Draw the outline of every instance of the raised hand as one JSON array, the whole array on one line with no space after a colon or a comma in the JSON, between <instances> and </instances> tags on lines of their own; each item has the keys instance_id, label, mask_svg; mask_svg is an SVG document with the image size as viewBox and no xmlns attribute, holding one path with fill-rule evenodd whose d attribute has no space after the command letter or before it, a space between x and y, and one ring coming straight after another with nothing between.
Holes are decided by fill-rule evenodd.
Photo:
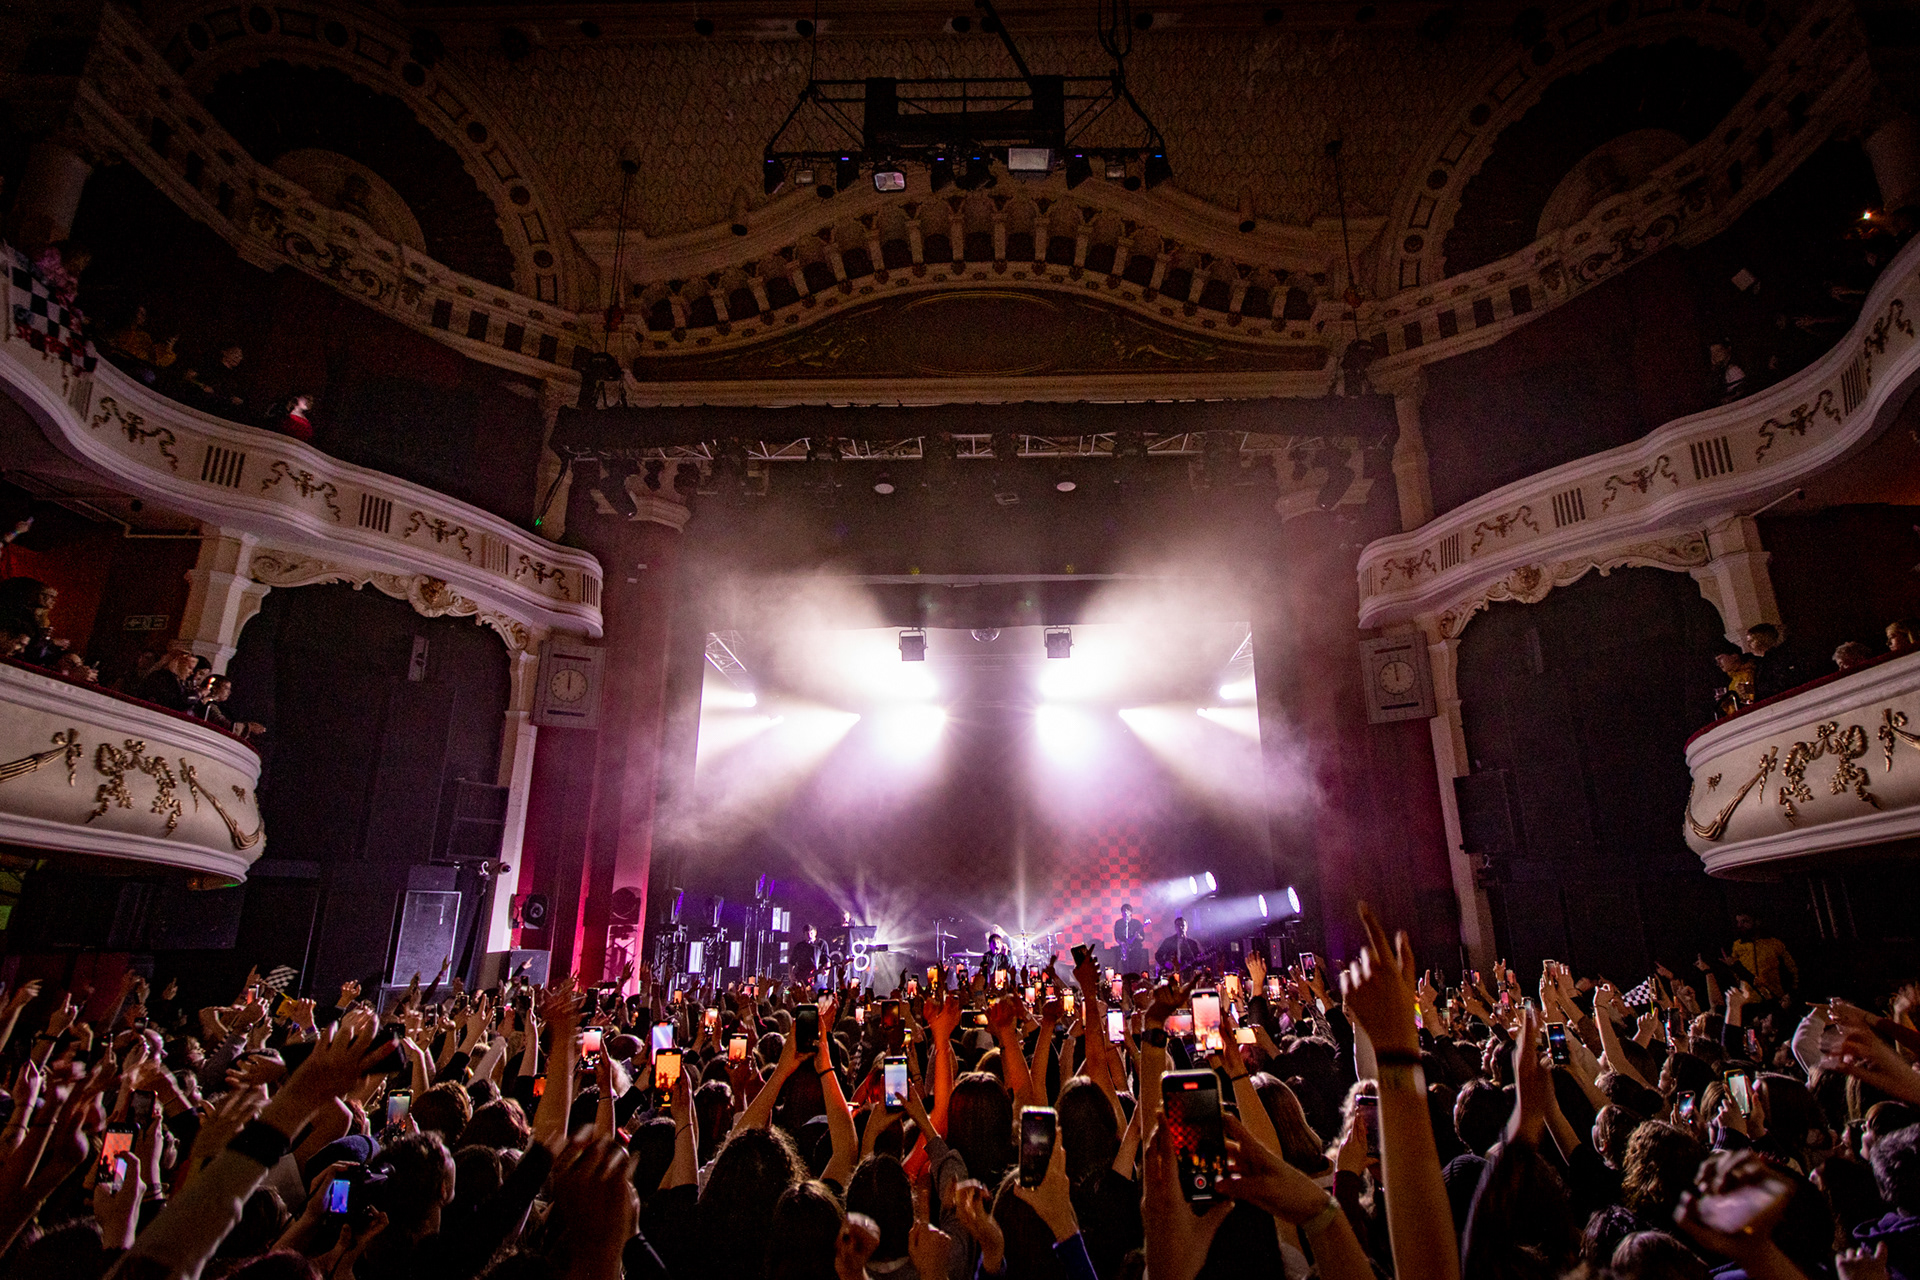
<instances>
[{"instance_id":1,"label":"raised hand","mask_svg":"<svg viewBox=\"0 0 1920 1280\"><path fill-rule=\"evenodd\" d=\"M1249 1203L1282 1220L1298 1226L1319 1214L1329 1202L1328 1193L1306 1175L1260 1144L1238 1118L1230 1114L1225 1116L1231 1175L1218 1184L1219 1193L1233 1200Z\"/></svg>"},{"instance_id":2,"label":"raised hand","mask_svg":"<svg viewBox=\"0 0 1920 1280\"><path fill-rule=\"evenodd\" d=\"M1366 1033L1376 1052L1418 1053L1421 1048L1413 1020L1416 970L1407 934L1400 932L1391 947L1383 927L1365 902L1358 907L1370 939L1357 960L1341 975L1340 982L1347 1013Z\"/></svg>"},{"instance_id":3,"label":"raised hand","mask_svg":"<svg viewBox=\"0 0 1920 1280\"><path fill-rule=\"evenodd\" d=\"M1080 1231L1070 1195L1070 1186L1066 1172L1064 1142L1055 1141L1047 1170L1039 1188L1029 1188L1016 1184L1014 1195L1033 1208L1053 1233L1056 1243L1067 1240Z\"/></svg>"},{"instance_id":4,"label":"raised hand","mask_svg":"<svg viewBox=\"0 0 1920 1280\"><path fill-rule=\"evenodd\" d=\"M981 1265L983 1273L997 1275L1003 1271L1005 1259L1005 1239L1003 1231L991 1213L991 1199L985 1186L976 1180L966 1180L955 1189L955 1210L961 1224L973 1238L981 1250Z\"/></svg>"},{"instance_id":5,"label":"raised hand","mask_svg":"<svg viewBox=\"0 0 1920 1280\"><path fill-rule=\"evenodd\" d=\"M1204 1263L1218 1229L1230 1211L1232 1202L1222 1199L1198 1214L1185 1200L1178 1184L1177 1160L1170 1132L1164 1124L1156 1124L1146 1145L1142 1190L1142 1212L1148 1273L1155 1280L1194 1280Z\"/></svg>"}]
</instances>

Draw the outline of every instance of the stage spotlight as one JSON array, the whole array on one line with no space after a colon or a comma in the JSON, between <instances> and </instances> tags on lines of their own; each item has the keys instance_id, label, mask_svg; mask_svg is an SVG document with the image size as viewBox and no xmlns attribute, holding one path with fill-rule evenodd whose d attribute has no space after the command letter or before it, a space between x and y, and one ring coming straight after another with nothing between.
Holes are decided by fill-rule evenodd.
<instances>
[{"instance_id":1,"label":"stage spotlight","mask_svg":"<svg viewBox=\"0 0 1920 1280\"><path fill-rule=\"evenodd\" d=\"M895 486L889 473L882 471L873 485L873 491L882 495L892 495L895 491Z\"/></svg>"},{"instance_id":2,"label":"stage spotlight","mask_svg":"<svg viewBox=\"0 0 1920 1280\"><path fill-rule=\"evenodd\" d=\"M747 710L757 707L757 696L750 690L737 687L722 680L710 680L703 683L702 704L704 708L735 710Z\"/></svg>"},{"instance_id":3,"label":"stage spotlight","mask_svg":"<svg viewBox=\"0 0 1920 1280\"><path fill-rule=\"evenodd\" d=\"M1172 178L1172 171L1163 151L1156 150L1148 154L1143 169L1144 184L1150 191Z\"/></svg>"},{"instance_id":4,"label":"stage spotlight","mask_svg":"<svg viewBox=\"0 0 1920 1280\"><path fill-rule=\"evenodd\" d=\"M1052 151L1047 147L1018 147L1008 147L1007 158L1007 169L1014 174L1044 175L1052 169Z\"/></svg>"},{"instance_id":5,"label":"stage spotlight","mask_svg":"<svg viewBox=\"0 0 1920 1280\"><path fill-rule=\"evenodd\" d=\"M1071 628L1066 627L1047 627L1042 634L1048 659L1069 659L1073 645Z\"/></svg>"},{"instance_id":6,"label":"stage spotlight","mask_svg":"<svg viewBox=\"0 0 1920 1280\"><path fill-rule=\"evenodd\" d=\"M932 191L936 193L954 183L954 171L952 159L943 154L933 156L928 163L929 174Z\"/></svg>"},{"instance_id":7,"label":"stage spotlight","mask_svg":"<svg viewBox=\"0 0 1920 1280\"><path fill-rule=\"evenodd\" d=\"M1092 164L1084 153L1075 153L1066 161L1065 172L1066 185L1069 190L1073 190L1092 177Z\"/></svg>"},{"instance_id":8,"label":"stage spotlight","mask_svg":"<svg viewBox=\"0 0 1920 1280\"><path fill-rule=\"evenodd\" d=\"M1224 701L1242 701L1251 700L1255 695L1254 679L1250 676L1243 679L1223 684L1218 691L1219 697Z\"/></svg>"},{"instance_id":9,"label":"stage spotlight","mask_svg":"<svg viewBox=\"0 0 1920 1280\"><path fill-rule=\"evenodd\" d=\"M809 165L799 169L794 176L794 181L797 187L804 187L813 185L816 177L815 170Z\"/></svg>"},{"instance_id":10,"label":"stage spotlight","mask_svg":"<svg viewBox=\"0 0 1920 1280\"><path fill-rule=\"evenodd\" d=\"M1072 492L1077 489L1077 482L1069 475L1063 473L1054 480L1054 487L1057 491L1065 493Z\"/></svg>"},{"instance_id":11,"label":"stage spotlight","mask_svg":"<svg viewBox=\"0 0 1920 1280\"><path fill-rule=\"evenodd\" d=\"M1089 713L1075 708L1043 704L1035 710L1035 728L1040 745L1047 754L1057 759L1071 760L1083 758L1093 745L1096 734L1095 721Z\"/></svg>"},{"instance_id":12,"label":"stage spotlight","mask_svg":"<svg viewBox=\"0 0 1920 1280\"><path fill-rule=\"evenodd\" d=\"M920 705L889 708L877 713L872 727L879 736L879 741L888 754L896 758L920 753L931 747L938 741L947 722L947 712L941 707Z\"/></svg>"},{"instance_id":13,"label":"stage spotlight","mask_svg":"<svg viewBox=\"0 0 1920 1280\"><path fill-rule=\"evenodd\" d=\"M770 156L763 159L763 191L770 198L784 185L786 178L785 168L782 161Z\"/></svg>"},{"instance_id":14,"label":"stage spotlight","mask_svg":"<svg viewBox=\"0 0 1920 1280\"><path fill-rule=\"evenodd\" d=\"M873 185L877 192L897 192L906 190L906 175L896 164L885 163L876 167L872 176Z\"/></svg>"},{"instance_id":15,"label":"stage spotlight","mask_svg":"<svg viewBox=\"0 0 1920 1280\"><path fill-rule=\"evenodd\" d=\"M1214 874L1210 872L1205 872L1203 878L1205 887L1208 892L1213 892L1217 891L1217 882Z\"/></svg>"},{"instance_id":16,"label":"stage spotlight","mask_svg":"<svg viewBox=\"0 0 1920 1280\"><path fill-rule=\"evenodd\" d=\"M1104 175L1108 181L1123 181L1126 177L1126 166L1124 160L1110 158L1105 162Z\"/></svg>"},{"instance_id":17,"label":"stage spotlight","mask_svg":"<svg viewBox=\"0 0 1920 1280\"><path fill-rule=\"evenodd\" d=\"M1260 893L1258 900L1260 915L1263 920L1269 918L1269 908L1266 895Z\"/></svg>"},{"instance_id":18,"label":"stage spotlight","mask_svg":"<svg viewBox=\"0 0 1920 1280\"><path fill-rule=\"evenodd\" d=\"M927 636L924 629L915 628L900 631L899 636L899 650L902 662L922 662L926 661Z\"/></svg>"},{"instance_id":19,"label":"stage spotlight","mask_svg":"<svg viewBox=\"0 0 1920 1280\"><path fill-rule=\"evenodd\" d=\"M835 171L835 189L844 192L858 180L860 169L859 157L852 155L841 155L836 162Z\"/></svg>"}]
</instances>

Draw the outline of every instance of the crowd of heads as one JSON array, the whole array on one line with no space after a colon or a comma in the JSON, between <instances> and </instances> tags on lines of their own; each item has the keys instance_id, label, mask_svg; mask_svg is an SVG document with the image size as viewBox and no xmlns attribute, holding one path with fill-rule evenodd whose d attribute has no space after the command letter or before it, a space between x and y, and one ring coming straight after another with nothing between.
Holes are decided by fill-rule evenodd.
<instances>
[{"instance_id":1,"label":"crowd of heads","mask_svg":"<svg viewBox=\"0 0 1920 1280\"><path fill-rule=\"evenodd\" d=\"M1073 970L911 971L888 991L759 980L702 986L632 972L602 986L534 985L520 971L481 991L444 981L297 999L249 974L235 999L196 1008L130 974L114 992L44 993L29 982L0 1007L0 1049L12 1086L0 1142L0 1271L10 1274L314 1277L765 1277L769 1280L971 1280L985 1276L1118 1280L1228 1274L1454 1280L1459 1276L1697 1278L1730 1266L1754 1278L1913 1276L1920 1253L1920 988L1804 1005L1788 948L1744 915L1727 941L1630 987L1550 961L1531 982L1504 964L1450 976L1425 968L1362 907L1368 943L1347 963L1252 954L1244 970L1119 976L1080 951Z\"/></svg>"},{"instance_id":2,"label":"crowd of heads","mask_svg":"<svg viewBox=\"0 0 1920 1280\"><path fill-rule=\"evenodd\" d=\"M1884 629L1883 650L1863 641L1849 640L1838 645L1831 657L1831 670L1809 669L1784 646L1780 629L1771 623L1759 623L1747 629L1742 650L1717 654L1715 662L1728 682L1715 690L1716 712L1722 717L1733 715L1758 702L1792 690L1827 675L1844 674L1920 649L1920 620L1906 619L1889 623Z\"/></svg>"}]
</instances>

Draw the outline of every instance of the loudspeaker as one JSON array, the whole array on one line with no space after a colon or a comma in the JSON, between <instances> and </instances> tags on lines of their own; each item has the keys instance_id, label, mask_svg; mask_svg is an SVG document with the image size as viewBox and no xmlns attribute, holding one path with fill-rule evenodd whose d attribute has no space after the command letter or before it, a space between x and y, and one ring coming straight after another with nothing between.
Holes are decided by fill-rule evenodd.
<instances>
[{"instance_id":1,"label":"loudspeaker","mask_svg":"<svg viewBox=\"0 0 1920 1280\"><path fill-rule=\"evenodd\" d=\"M1489 769L1454 779L1464 850L1469 853L1498 857L1510 857L1518 852L1508 771Z\"/></svg>"},{"instance_id":2,"label":"loudspeaker","mask_svg":"<svg viewBox=\"0 0 1920 1280\"><path fill-rule=\"evenodd\" d=\"M548 895L537 893L530 893L522 896L518 908L518 919L519 927L529 930L543 930L548 927L549 915Z\"/></svg>"},{"instance_id":3,"label":"loudspeaker","mask_svg":"<svg viewBox=\"0 0 1920 1280\"><path fill-rule=\"evenodd\" d=\"M551 952L547 950L514 949L506 954L507 971L502 978L519 975L539 986L546 985L550 968ZM532 961L524 974L520 974L520 965L528 961Z\"/></svg>"},{"instance_id":4,"label":"loudspeaker","mask_svg":"<svg viewBox=\"0 0 1920 1280\"><path fill-rule=\"evenodd\" d=\"M431 981L443 961L451 957L455 947L461 895L455 891L410 889L406 891L398 928L389 981L396 985L405 985L417 971L424 981Z\"/></svg>"},{"instance_id":5,"label":"loudspeaker","mask_svg":"<svg viewBox=\"0 0 1920 1280\"><path fill-rule=\"evenodd\" d=\"M638 924L641 905L641 893L632 887L622 887L614 891L609 900L609 922L613 924Z\"/></svg>"}]
</instances>

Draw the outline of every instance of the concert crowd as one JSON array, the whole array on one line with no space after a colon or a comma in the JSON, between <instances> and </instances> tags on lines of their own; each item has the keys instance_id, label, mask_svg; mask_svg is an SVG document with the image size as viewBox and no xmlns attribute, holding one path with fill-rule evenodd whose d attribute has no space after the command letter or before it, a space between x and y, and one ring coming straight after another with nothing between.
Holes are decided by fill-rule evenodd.
<instances>
[{"instance_id":1,"label":"concert crowd","mask_svg":"<svg viewBox=\"0 0 1920 1280\"><path fill-rule=\"evenodd\" d=\"M1369 943L1344 966L1309 955L1249 958L1243 970L1115 974L1085 947L1055 965L912 970L882 993L821 977L674 991L645 970L599 988L510 978L487 991L416 980L377 1005L349 982L333 1000L293 999L253 973L232 1003L197 1009L131 975L113 991L54 992L26 982L0 1006L0 1046L10 1082L0 1143L0 1277L242 1277L277 1280L764 1277L768 1280L1109 1280L1319 1276L1331 1280L1559 1277L1920 1278L1920 986L1875 1001L1801 1004L1787 949L1742 918L1735 942L1626 991L1553 962L1526 978L1504 965L1449 985L1361 906Z\"/></svg>"}]
</instances>

